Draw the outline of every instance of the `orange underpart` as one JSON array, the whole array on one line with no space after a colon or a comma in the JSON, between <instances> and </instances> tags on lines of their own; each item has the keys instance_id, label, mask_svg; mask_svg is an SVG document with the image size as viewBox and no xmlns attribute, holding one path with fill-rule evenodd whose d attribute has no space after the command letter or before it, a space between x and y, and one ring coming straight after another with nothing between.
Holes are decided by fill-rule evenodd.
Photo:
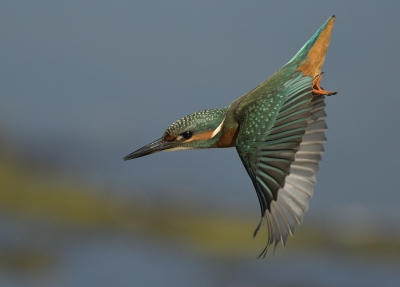
<instances>
[{"instance_id":1,"label":"orange underpart","mask_svg":"<svg viewBox=\"0 0 400 287\"><path fill-rule=\"evenodd\" d=\"M224 132L223 133L218 141L215 145L214 147L219 148L235 147L236 140L239 130L236 126L236 128L232 128L227 130Z\"/></svg>"},{"instance_id":2,"label":"orange underpart","mask_svg":"<svg viewBox=\"0 0 400 287\"><path fill-rule=\"evenodd\" d=\"M313 78L321 73L321 69L324 63L326 53L330 42L330 38L333 26L335 21L335 17L331 17L326 26L324 30L323 30L314 44L310 49L307 56L307 59L301 63L297 70L301 71L304 76L310 76Z\"/></svg>"}]
</instances>

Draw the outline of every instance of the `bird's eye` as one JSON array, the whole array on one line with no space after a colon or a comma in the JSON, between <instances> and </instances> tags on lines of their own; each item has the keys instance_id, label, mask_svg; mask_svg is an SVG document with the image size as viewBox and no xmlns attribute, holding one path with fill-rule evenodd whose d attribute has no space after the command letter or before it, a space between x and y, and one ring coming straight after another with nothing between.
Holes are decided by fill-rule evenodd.
<instances>
[{"instance_id":1,"label":"bird's eye","mask_svg":"<svg viewBox=\"0 0 400 287\"><path fill-rule=\"evenodd\" d=\"M191 131L187 131L183 133L182 134L183 138L188 139L190 139L192 137L193 133Z\"/></svg>"}]
</instances>

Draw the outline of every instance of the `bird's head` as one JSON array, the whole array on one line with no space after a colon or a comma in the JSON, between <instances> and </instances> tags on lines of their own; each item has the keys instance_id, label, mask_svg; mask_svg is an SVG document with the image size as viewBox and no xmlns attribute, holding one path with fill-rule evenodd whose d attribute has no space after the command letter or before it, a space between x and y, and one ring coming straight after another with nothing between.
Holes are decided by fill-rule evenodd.
<instances>
[{"instance_id":1,"label":"bird's head","mask_svg":"<svg viewBox=\"0 0 400 287\"><path fill-rule=\"evenodd\" d=\"M177 121L168 127L161 138L135 151L123 158L123 160L128 160L144 156L161 151L171 151L189 149L195 149L210 148L218 141L221 131L222 123L226 114L227 108L216 109L200 111L187 116Z\"/></svg>"}]
</instances>

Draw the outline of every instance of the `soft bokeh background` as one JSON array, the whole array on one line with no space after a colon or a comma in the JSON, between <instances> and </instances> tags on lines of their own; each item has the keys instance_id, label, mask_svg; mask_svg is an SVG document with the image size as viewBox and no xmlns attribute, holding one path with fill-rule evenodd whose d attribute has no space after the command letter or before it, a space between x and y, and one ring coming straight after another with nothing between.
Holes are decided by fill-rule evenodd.
<instances>
[{"instance_id":1,"label":"soft bokeh background","mask_svg":"<svg viewBox=\"0 0 400 287\"><path fill-rule=\"evenodd\" d=\"M0 141L0 286L384 286L398 286L400 255L400 180L399 93L400 5L398 1L218 1L1 1L0 6ZM328 141L317 178L316 191L302 225L284 249L280 246L264 260L255 260L266 241L266 227L255 240L251 235L259 220L259 205L251 183L234 149L163 153L123 163L121 158L136 149L160 137L169 124L190 113L203 109L224 107L254 87L288 61L333 13L337 18L325 64L323 85L326 89L339 90L339 94L327 99Z\"/></svg>"}]
</instances>

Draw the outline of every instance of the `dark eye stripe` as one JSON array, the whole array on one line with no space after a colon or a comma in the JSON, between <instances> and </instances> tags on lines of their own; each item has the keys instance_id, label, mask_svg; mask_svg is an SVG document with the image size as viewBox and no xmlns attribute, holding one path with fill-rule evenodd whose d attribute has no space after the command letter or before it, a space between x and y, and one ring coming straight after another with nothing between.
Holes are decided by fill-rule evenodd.
<instances>
[{"instance_id":1,"label":"dark eye stripe","mask_svg":"<svg viewBox=\"0 0 400 287\"><path fill-rule=\"evenodd\" d=\"M183 133L182 134L183 138L188 139L190 139L192 137L193 133L191 131L187 131Z\"/></svg>"}]
</instances>

